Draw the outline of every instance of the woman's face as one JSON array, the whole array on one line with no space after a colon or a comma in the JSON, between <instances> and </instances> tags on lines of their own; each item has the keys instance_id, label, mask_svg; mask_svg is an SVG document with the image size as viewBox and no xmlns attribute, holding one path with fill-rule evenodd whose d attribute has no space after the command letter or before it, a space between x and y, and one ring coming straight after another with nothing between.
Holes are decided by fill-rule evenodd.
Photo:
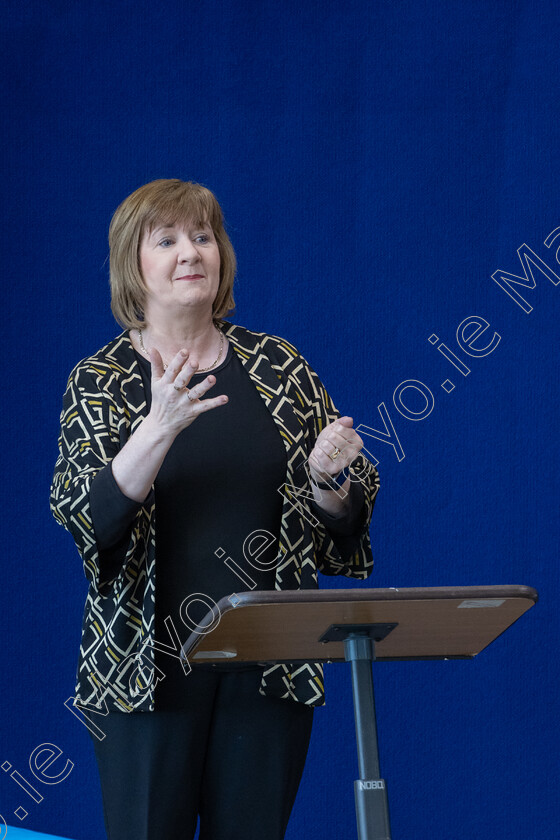
<instances>
[{"instance_id":1,"label":"woman's face","mask_svg":"<svg viewBox=\"0 0 560 840\"><path fill-rule=\"evenodd\" d=\"M201 314L210 312L219 287L220 275L220 253L212 230L209 224L197 225L192 224L168 226L162 223L150 232L145 233L140 245L140 267L147 291L145 313L147 321L176 314L187 306Z\"/></svg>"}]
</instances>

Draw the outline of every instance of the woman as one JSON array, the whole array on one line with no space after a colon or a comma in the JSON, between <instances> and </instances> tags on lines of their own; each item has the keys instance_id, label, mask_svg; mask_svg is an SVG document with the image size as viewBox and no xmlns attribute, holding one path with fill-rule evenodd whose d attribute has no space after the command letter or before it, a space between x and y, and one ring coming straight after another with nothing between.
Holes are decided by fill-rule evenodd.
<instances>
[{"instance_id":1,"label":"woman","mask_svg":"<svg viewBox=\"0 0 560 840\"><path fill-rule=\"evenodd\" d=\"M179 659L181 642L200 619L195 610L243 589L316 589L318 572L366 578L373 564L368 530L379 477L360 452L363 444L349 417L340 417L315 373L290 343L272 335L253 332L223 320L233 308L234 254L216 197L200 184L160 179L135 190L116 210L109 229L112 311L126 331L72 370L65 395L51 504L55 518L74 536L90 583L84 615L75 704L88 711L100 774L107 834L110 840L190 840L200 815L200 840L283 838L306 758L314 706L324 704L321 665L194 665L188 674ZM248 554L249 539L256 536L267 549Z\"/></svg>"}]
</instances>

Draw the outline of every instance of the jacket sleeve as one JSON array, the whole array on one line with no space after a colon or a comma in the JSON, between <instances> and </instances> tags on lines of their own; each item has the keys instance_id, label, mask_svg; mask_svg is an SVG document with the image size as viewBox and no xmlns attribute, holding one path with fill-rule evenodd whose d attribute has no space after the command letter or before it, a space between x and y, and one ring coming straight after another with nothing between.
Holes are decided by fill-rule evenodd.
<instances>
[{"instance_id":1,"label":"jacket sleeve","mask_svg":"<svg viewBox=\"0 0 560 840\"><path fill-rule=\"evenodd\" d=\"M125 405L120 397L114 373L109 365L91 361L80 363L71 373L63 399L59 448L51 489L51 509L56 520L71 533L83 561L84 572L96 592L106 596L111 590L111 584L125 567L127 559L133 555L135 544L146 534L146 502L130 512L131 528L114 546L100 549L96 537L90 494L92 483L108 466L128 437L130 424Z\"/></svg>"},{"instance_id":2,"label":"jacket sleeve","mask_svg":"<svg viewBox=\"0 0 560 840\"><path fill-rule=\"evenodd\" d=\"M360 516L352 522L350 528L333 523L329 528L330 517L317 513L318 523L313 529L318 570L327 575L338 575L366 579L373 569L373 558L369 533L370 522L376 497L380 484L377 468L360 452L352 463L349 473L352 482L359 484L350 491L354 499L363 493L363 502ZM334 405L318 375L292 344L286 343L297 356L297 363L292 369L293 382L303 395L306 406L304 415L307 428L309 454L321 431L341 415ZM311 502L312 511L316 512L316 506Z\"/></svg>"}]
</instances>

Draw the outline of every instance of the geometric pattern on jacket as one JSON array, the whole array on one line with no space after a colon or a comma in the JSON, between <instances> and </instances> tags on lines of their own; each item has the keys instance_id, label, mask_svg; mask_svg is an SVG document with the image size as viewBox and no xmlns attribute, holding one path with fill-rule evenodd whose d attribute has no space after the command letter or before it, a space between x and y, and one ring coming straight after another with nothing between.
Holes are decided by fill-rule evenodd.
<instances>
[{"instance_id":1,"label":"geometric pattern on jacket","mask_svg":"<svg viewBox=\"0 0 560 840\"><path fill-rule=\"evenodd\" d=\"M154 622L157 520L153 489L134 519L123 565L114 579L103 579L89 505L89 489L95 474L115 456L147 414L147 405L139 365L126 331L97 352L82 361L71 371L63 401L59 450L51 491L51 507L56 520L74 536L89 586L84 613L74 704L125 711L153 711L156 674L154 667ZM285 444L287 456L286 484L280 489L283 500L278 556L283 558L276 570L275 590L318 589L317 571L363 579L371 573L373 561L368 527L380 481L376 468L360 453L352 465L363 486L366 509L364 525L348 556L342 556L322 523L313 514L306 496L310 493L309 475L305 465L319 432L339 415L318 376L294 346L284 339L223 321L219 323L272 415ZM315 706L324 704L323 672L321 663L293 664L282 663L264 669L260 693ZM170 631L169 651L181 649L178 637Z\"/></svg>"}]
</instances>

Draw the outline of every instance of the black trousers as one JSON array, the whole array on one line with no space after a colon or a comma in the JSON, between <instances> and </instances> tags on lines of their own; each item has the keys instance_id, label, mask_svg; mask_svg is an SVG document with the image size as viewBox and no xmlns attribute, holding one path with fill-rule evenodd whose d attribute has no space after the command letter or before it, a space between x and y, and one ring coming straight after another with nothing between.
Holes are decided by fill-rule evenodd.
<instances>
[{"instance_id":1,"label":"black trousers","mask_svg":"<svg viewBox=\"0 0 560 840\"><path fill-rule=\"evenodd\" d=\"M283 840L303 770L311 734L313 709L289 700L264 697L258 693L261 676L260 670L220 672L194 669L186 679L186 695L181 700L182 709L158 710L152 712L110 713L103 718L93 714L93 719L107 735L102 742L92 736L100 775L107 835L109 840L192 840L200 816L200 840Z\"/></svg>"}]
</instances>

